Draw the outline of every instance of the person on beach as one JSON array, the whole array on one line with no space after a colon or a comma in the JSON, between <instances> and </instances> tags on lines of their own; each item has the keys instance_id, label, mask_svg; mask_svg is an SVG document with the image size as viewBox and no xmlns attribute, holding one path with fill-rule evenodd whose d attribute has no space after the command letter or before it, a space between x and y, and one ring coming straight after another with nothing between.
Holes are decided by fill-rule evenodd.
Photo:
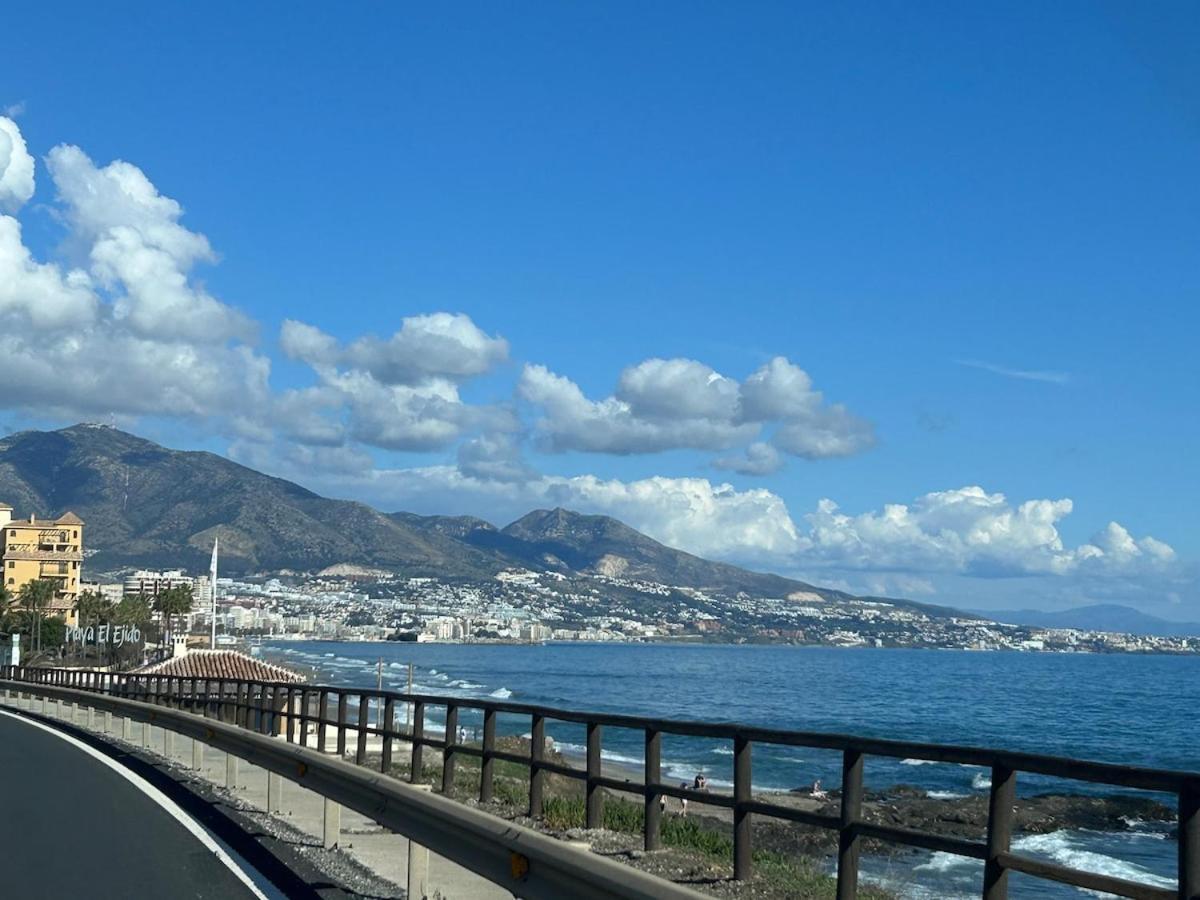
<instances>
[{"instance_id":1,"label":"person on beach","mask_svg":"<svg viewBox=\"0 0 1200 900\"><path fill-rule=\"evenodd\" d=\"M815 779L811 789L811 795L814 800L824 800L828 798L828 794L822 789L820 779Z\"/></svg>"},{"instance_id":2,"label":"person on beach","mask_svg":"<svg viewBox=\"0 0 1200 900\"><path fill-rule=\"evenodd\" d=\"M684 796L681 800L681 816L687 816L688 799ZM689 785L685 782L681 782L680 787L682 789L688 789Z\"/></svg>"},{"instance_id":3,"label":"person on beach","mask_svg":"<svg viewBox=\"0 0 1200 900\"><path fill-rule=\"evenodd\" d=\"M705 775L702 773L698 773L695 777L693 787L696 790L707 790L707 781Z\"/></svg>"}]
</instances>

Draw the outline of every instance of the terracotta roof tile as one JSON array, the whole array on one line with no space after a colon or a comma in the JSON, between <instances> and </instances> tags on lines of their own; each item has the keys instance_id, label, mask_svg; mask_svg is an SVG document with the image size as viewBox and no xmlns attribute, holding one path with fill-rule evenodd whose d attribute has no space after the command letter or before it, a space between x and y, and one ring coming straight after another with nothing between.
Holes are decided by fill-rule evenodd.
<instances>
[{"instance_id":1,"label":"terracotta roof tile","mask_svg":"<svg viewBox=\"0 0 1200 900\"><path fill-rule=\"evenodd\" d=\"M189 651L185 655L166 660L135 670L134 674L148 674L169 676L256 681L279 681L297 683L305 681L304 677L286 668L265 662L237 651L199 649Z\"/></svg>"}]
</instances>

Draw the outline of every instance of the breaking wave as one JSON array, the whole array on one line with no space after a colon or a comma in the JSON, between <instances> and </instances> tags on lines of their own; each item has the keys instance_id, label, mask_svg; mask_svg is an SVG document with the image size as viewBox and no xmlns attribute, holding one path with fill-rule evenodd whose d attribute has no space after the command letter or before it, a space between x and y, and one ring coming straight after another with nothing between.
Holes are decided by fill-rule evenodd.
<instances>
[{"instance_id":1,"label":"breaking wave","mask_svg":"<svg viewBox=\"0 0 1200 900\"><path fill-rule=\"evenodd\" d=\"M1061 865L1118 878L1144 883L1163 888L1172 889L1176 887L1175 879L1158 875L1139 865L1101 853L1081 848L1069 831L1061 830L1046 834L1032 835L1019 838L1013 842L1013 850L1042 855Z\"/></svg>"}]
</instances>

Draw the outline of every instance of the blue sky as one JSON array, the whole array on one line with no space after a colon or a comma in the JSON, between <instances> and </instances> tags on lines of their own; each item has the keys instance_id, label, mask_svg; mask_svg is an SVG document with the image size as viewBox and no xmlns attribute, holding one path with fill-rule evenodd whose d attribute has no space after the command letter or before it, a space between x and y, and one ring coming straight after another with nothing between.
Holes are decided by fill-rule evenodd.
<instances>
[{"instance_id":1,"label":"blue sky","mask_svg":"<svg viewBox=\"0 0 1200 900\"><path fill-rule=\"evenodd\" d=\"M0 206L22 229L9 243L9 293L0 295L11 359L34 351L75 315L96 346L139 361L80 383L5 398L10 429L109 418L172 446L210 448L329 493L417 511L473 512L499 522L551 502L612 514L685 549L850 587L983 607L1123 601L1172 617L1200 617L1195 339L1200 295L1200 13L1193 4L1016 4L990 9L953 4L595 4L415 6L121 6L44 3L5 20L0 108L33 166L31 195L15 149L1 153ZM32 305L63 301L64 319L38 326ZM752 415L748 381L757 371L771 398ZM320 330L307 341L280 334L289 319ZM793 369L812 381L797 392Z\"/></svg>"}]
</instances>

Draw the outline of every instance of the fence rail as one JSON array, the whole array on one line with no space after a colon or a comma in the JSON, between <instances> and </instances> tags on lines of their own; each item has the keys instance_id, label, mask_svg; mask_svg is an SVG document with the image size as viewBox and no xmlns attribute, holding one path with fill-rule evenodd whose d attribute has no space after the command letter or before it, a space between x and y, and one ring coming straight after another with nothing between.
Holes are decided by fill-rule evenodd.
<instances>
[{"instance_id":1,"label":"fence rail","mask_svg":"<svg viewBox=\"0 0 1200 900\"><path fill-rule=\"evenodd\" d=\"M305 747L346 756L348 733L355 735L354 763L366 764L369 735L381 738L380 771L391 771L396 740L410 745L410 781L423 778L423 749L442 750L442 791L449 794L460 757L480 758L479 798L485 802L493 798L496 760L524 766L529 773L528 812L533 819L542 816L547 772L578 780L584 783L586 827L602 827L605 790L640 795L644 803L644 845L647 851L661 849L661 799L673 797L733 810L733 878L750 879L753 865L753 816L786 820L838 832L837 900L852 900L857 894L861 843L868 838L983 861L983 900L1004 900L1007 895L1010 871L1137 900L1200 900L1200 772L1165 770L975 747L886 740L838 734L757 728L736 724L657 719L567 710L504 701L318 685L3 666L0 676L15 682L68 688L183 710ZM1178 804L1178 889L1172 890L1014 854L1011 847L1017 778L1020 772L1169 794ZM862 818L864 761L871 755L986 767L992 774L986 834L982 842L871 823ZM841 802L837 816L794 809L753 798L752 790L752 747L758 743L838 751L842 754ZM662 782L661 747L664 734L730 741L734 771L732 794L717 794ZM605 728L633 729L645 735L644 779L641 783L604 776L600 765ZM583 724L587 737L584 769L545 759L546 721ZM497 717L502 714L529 718L530 754L510 753L497 747ZM463 741L458 725L461 710L478 710L484 723L477 747ZM444 738L429 736L424 724L430 706L445 710ZM409 710L403 727L397 727L395 711L402 706ZM382 713L371 723L371 705Z\"/></svg>"}]
</instances>

